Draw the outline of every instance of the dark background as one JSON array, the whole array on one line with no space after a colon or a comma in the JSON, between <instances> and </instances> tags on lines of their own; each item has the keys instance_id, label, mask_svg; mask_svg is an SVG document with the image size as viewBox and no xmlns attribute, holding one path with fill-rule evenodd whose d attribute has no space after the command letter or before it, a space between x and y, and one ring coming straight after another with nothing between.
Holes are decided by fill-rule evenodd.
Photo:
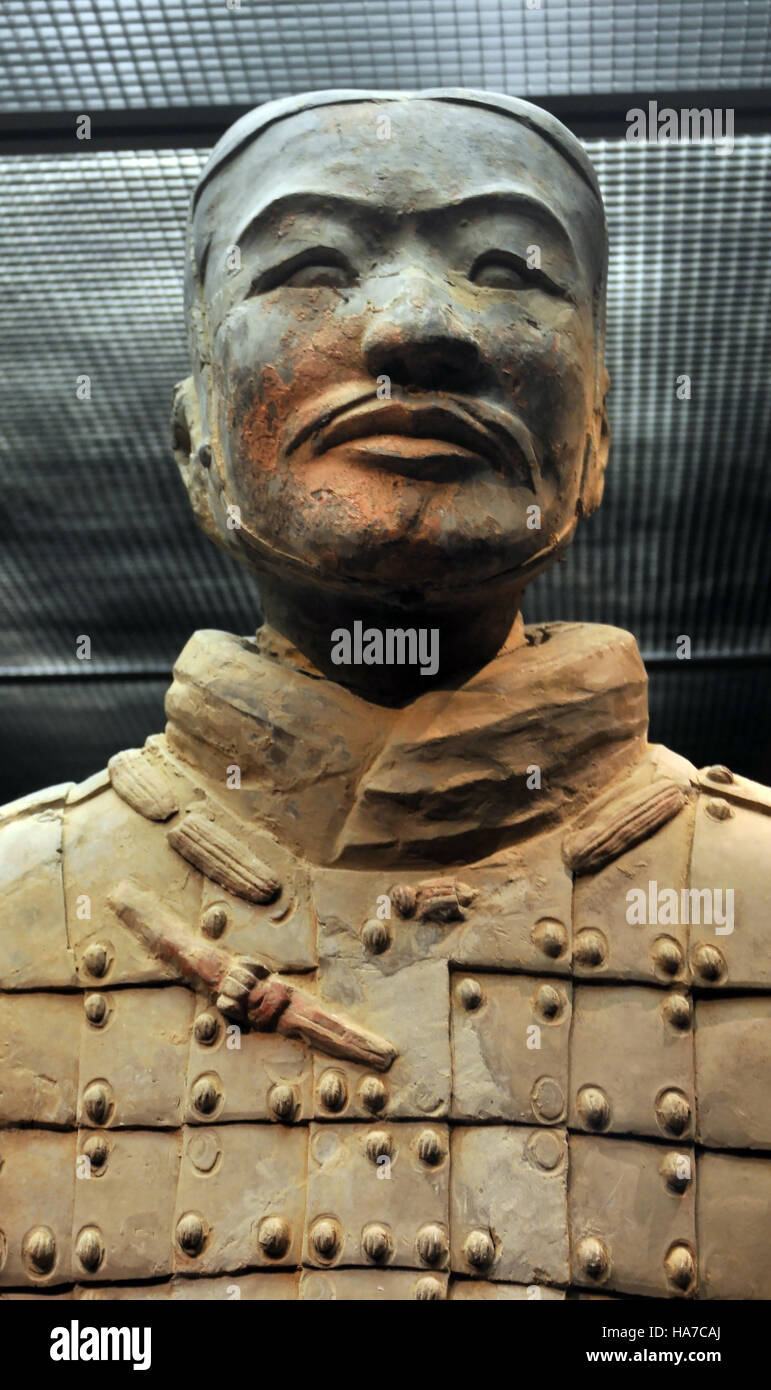
<instances>
[{"instance_id":1,"label":"dark background","mask_svg":"<svg viewBox=\"0 0 771 1390\"><path fill-rule=\"evenodd\" d=\"M771 116L768 90L771 7L763 0L544 1L533 11L521 0L393 0L389 3L138 3L126 0L5 0L0 21L0 368L3 402L0 423L0 801L63 779L80 779L164 724L162 700L174 658L195 627L251 632L260 618L255 582L197 533L170 455L168 420L173 384L187 373L181 283L186 200L209 147L231 120L256 103L292 92L325 87L478 86L525 96L549 107L583 138L604 187L611 237L608 337L613 443L603 509L582 528L566 559L528 591L526 619L573 618L619 624L636 634L651 673L651 735L701 764L719 760L759 780L771 780L769 596L771 523L769 357ZM636 146L625 142L626 112L653 99L664 105L734 108L737 145L725 156L707 144ZM75 139L76 116L91 115L92 140ZM693 397L677 401L676 377L690 375ZM92 400L76 399L76 378L91 376ZM92 660L76 660L76 638L90 636ZM680 634L691 637L691 661L674 655Z\"/></svg>"}]
</instances>

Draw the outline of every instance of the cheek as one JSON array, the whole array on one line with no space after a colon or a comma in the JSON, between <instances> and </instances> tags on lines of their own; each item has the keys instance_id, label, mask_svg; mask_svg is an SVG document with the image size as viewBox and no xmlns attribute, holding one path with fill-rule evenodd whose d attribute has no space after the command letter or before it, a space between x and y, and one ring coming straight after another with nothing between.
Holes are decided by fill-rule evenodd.
<instances>
[{"instance_id":1,"label":"cheek","mask_svg":"<svg viewBox=\"0 0 771 1390\"><path fill-rule=\"evenodd\" d=\"M221 440L231 476L255 487L276 474L282 435L298 409L339 381L354 378L364 325L357 318L341 316L339 298L331 305L329 290L304 295L302 302L291 307L263 302L234 309L217 331L214 342L214 384L217 397Z\"/></svg>"}]
</instances>

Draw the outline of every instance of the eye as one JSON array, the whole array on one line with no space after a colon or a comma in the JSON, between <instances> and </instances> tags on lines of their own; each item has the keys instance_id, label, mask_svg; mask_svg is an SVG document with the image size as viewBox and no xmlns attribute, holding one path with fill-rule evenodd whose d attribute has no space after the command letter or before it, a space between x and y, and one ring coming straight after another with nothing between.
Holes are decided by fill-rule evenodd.
<instances>
[{"instance_id":1,"label":"eye","mask_svg":"<svg viewBox=\"0 0 771 1390\"><path fill-rule=\"evenodd\" d=\"M326 248L311 248L297 254L281 264L267 269L259 274L251 287L250 294L266 293L277 288L347 287L356 282L356 273L342 253Z\"/></svg>"},{"instance_id":2,"label":"eye","mask_svg":"<svg viewBox=\"0 0 771 1390\"><path fill-rule=\"evenodd\" d=\"M539 269L529 267L524 259L509 252L497 251L484 252L473 264L468 277L473 283L485 288L519 291L537 288L554 295L568 298L568 294Z\"/></svg>"}]
</instances>

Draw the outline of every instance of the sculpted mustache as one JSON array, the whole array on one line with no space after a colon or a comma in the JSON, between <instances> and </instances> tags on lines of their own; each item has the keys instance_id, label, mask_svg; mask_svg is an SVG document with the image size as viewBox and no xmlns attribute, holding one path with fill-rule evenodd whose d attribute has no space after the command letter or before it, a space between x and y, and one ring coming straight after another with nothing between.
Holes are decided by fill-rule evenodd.
<instances>
[{"instance_id":1,"label":"sculpted mustache","mask_svg":"<svg viewBox=\"0 0 771 1390\"><path fill-rule=\"evenodd\" d=\"M441 420L445 427L440 434L447 435L446 425L457 426L459 436L475 432L477 440L493 450L504 469L511 471L511 447L527 468L529 484L532 488L541 470L533 436L524 421L507 410L445 392L441 396L430 393L396 395L384 400L379 400L376 389L358 395L335 400L320 411L317 406L292 432L284 449L287 455L294 452L309 439L317 436L321 442L320 453L326 447L323 436L336 421L342 431L350 418L351 425L374 423L389 413L408 412L391 432L387 428L371 433L400 432L398 425L408 423L411 411L415 421L421 421L426 429L414 432L430 437L431 411L437 412L433 421ZM457 442L473 442L459 437ZM371 404L372 410L359 409ZM330 447L339 441L333 437ZM360 437L357 430L351 437Z\"/></svg>"}]
</instances>

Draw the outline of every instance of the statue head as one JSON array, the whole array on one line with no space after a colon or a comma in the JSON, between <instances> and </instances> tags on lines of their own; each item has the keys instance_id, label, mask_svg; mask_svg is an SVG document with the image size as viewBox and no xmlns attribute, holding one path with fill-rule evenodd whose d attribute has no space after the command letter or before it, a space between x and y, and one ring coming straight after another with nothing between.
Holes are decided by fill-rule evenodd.
<instances>
[{"instance_id":1,"label":"statue head","mask_svg":"<svg viewBox=\"0 0 771 1390\"><path fill-rule=\"evenodd\" d=\"M445 90L410 93L321 92L266 104L239 120L215 147L194 191L188 226L185 295L193 373L175 392L175 452L199 521L208 534L257 569L267 617L299 639L303 626L345 611L475 624L493 646L515 617L524 584L556 558L600 499L608 442L605 409L604 327L607 238L598 181L578 141L555 118L526 102L482 92Z\"/></svg>"}]
</instances>

